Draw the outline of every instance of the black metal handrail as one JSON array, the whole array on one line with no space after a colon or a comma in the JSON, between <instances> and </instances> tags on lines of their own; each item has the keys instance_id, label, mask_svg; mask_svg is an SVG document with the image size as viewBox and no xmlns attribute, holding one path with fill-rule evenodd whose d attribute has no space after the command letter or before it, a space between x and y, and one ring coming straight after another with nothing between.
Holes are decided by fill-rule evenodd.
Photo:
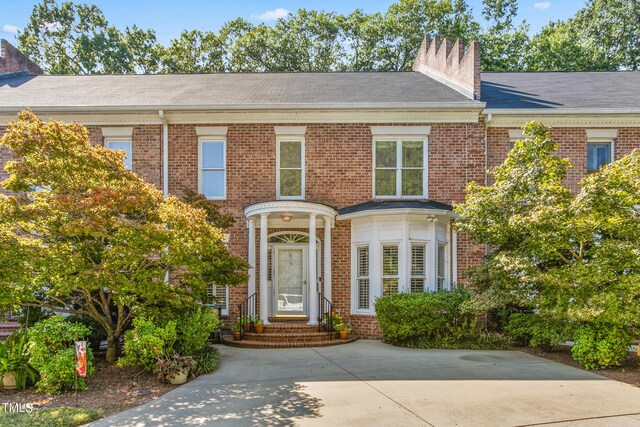
<instances>
[{"instance_id":1,"label":"black metal handrail","mask_svg":"<svg viewBox=\"0 0 640 427\"><path fill-rule=\"evenodd\" d=\"M332 302L327 299L322 293L323 292L318 292L318 324L320 325L320 329L325 326L327 332L329 336L329 340L333 340L333 331L334 327L333 322L333 315L334 311Z\"/></svg>"},{"instance_id":2,"label":"black metal handrail","mask_svg":"<svg viewBox=\"0 0 640 427\"><path fill-rule=\"evenodd\" d=\"M240 329L240 336L243 340L245 333L245 325L250 325L255 317L256 312L255 307L256 297L256 293L254 293L245 300L238 305L239 313L238 325Z\"/></svg>"}]
</instances>

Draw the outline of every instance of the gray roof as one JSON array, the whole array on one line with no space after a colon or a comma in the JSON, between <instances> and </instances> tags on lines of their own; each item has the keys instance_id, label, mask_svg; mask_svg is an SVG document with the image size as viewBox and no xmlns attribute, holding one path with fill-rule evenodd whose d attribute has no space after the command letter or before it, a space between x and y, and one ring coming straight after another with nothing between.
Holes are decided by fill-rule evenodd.
<instances>
[{"instance_id":1,"label":"gray roof","mask_svg":"<svg viewBox=\"0 0 640 427\"><path fill-rule=\"evenodd\" d=\"M534 109L556 109L560 108L597 109L640 109L640 71L615 71L611 72L557 72L481 73L481 100L487 104L485 108Z\"/></svg>"},{"instance_id":2,"label":"gray roof","mask_svg":"<svg viewBox=\"0 0 640 427\"><path fill-rule=\"evenodd\" d=\"M404 200L400 201L370 201L337 209L340 216L359 212L379 210L396 209L413 209L436 210L442 210L453 211L453 206L433 200L423 201L417 201Z\"/></svg>"},{"instance_id":3,"label":"gray roof","mask_svg":"<svg viewBox=\"0 0 640 427\"><path fill-rule=\"evenodd\" d=\"M0 108L5 110L26 107L43 109L49 107L56 109L115 107L147 108L170 107L182 108L215 107L264 108L292 105L307 106L325 105L330 106L386 106L412 103L421 104L480 104L445 85L418 72L336 72L332 73L230 73L208 74L159 75L28 76L24 74L0 77Z\"/></svg>"}]
</instances>

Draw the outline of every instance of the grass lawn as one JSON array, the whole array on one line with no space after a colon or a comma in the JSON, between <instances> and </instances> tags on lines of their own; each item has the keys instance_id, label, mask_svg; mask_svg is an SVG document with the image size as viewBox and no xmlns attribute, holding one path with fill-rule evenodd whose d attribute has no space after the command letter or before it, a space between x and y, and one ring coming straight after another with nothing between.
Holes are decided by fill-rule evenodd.
<instances>
[{"instance_id":1,"label":"grass lawn","mask_svg":"<svg viewBox=\"0 0 640 427\"><path fill-rule=\"evenodd\" d=\"M61 408L44 408L42 409L34 408L31 413L5 412L0 412L0 426L23 427L69 427L78 426L98 419L102 417L102 411L89 409L79 408L59 407Z\"/></svg>"}]
</instances>

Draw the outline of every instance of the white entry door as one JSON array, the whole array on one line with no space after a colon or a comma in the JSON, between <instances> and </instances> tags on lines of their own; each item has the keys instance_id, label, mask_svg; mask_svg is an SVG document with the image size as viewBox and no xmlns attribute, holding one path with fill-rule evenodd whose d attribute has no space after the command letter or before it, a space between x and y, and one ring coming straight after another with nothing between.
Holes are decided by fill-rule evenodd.
<instances>
[{"instance_id":1,"label":"white entry door","mask_svg":"<svg viewBox=\"0 0 640 427\"><path fill-rule=\"evenodd\" d=\"M283 316L286 315L307 315L307 274L306 269L307 249L307 245L273 245L275 260L274 266L275 280L275 314Z\"/></svg>"}]
</instances>

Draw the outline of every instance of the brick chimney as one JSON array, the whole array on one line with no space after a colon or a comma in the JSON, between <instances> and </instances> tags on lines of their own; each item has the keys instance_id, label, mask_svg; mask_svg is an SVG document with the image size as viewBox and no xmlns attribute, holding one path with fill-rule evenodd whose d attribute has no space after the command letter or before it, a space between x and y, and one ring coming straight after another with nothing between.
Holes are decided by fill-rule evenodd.
<instances>
[{"instance_id":1,"label":"brick chimney","mask_svg":"<svg viewBox=\"0 0 640 427\"><path fill-rule=\"evenodd\" d=\"M475 41L466 49L462 40L458 39L454 43L448 38L440 39L436 37L432 39L426 35L421 45L413 65L413 69L437 80L457 90L472 99L480 99L480 43Z\"/></svg>"},{"instance_id":2,"label":"brick chimney","mask_svg":"<svg viewBox=\"0 0 640 427\"><path fill-rule=\"evenodd\" d=\"M30 75L40 75L44 74L43 70L15 47L6 40L1 38L0 43L0 76L3 74L19 72L23 71L28 73Z\"/></svg>"}]
</instances>

